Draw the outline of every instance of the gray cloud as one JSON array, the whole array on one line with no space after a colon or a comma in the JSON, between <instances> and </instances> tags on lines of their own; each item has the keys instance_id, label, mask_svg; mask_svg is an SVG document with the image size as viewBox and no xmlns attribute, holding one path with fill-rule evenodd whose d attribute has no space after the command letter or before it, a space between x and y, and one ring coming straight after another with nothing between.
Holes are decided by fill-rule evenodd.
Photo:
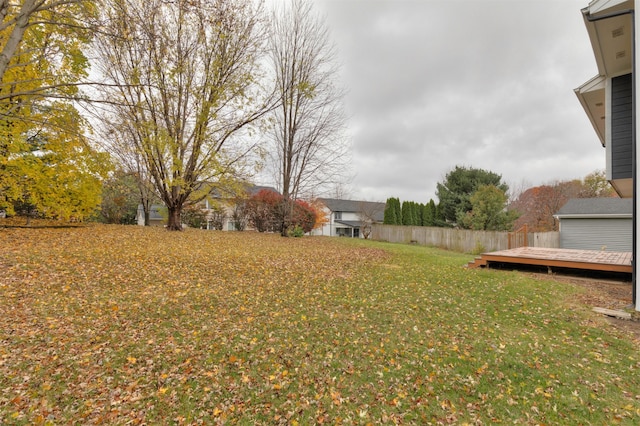
<instances>
[{"instance_id":1,"label":"gray cloud","mask_svg":"<svg viewBox=\"0 0 640 426\"><path fill-rule=\"evenodd\" d=\"M527 2L514 0L404 0L316 0L319 12L325 15L340 56L343 82L348 92L346 104L350 117L350 132L353 138L354 196L374 200L383 200L392 196L423 202L435 197L436 183L457 165L480 167L499 173L507 183L517 184L523 181L536 185L557 180L580 178L604 165L604 153L572 90L597 73L580 10L589 2L576 0Z\"/></svg>"}]
</instances>

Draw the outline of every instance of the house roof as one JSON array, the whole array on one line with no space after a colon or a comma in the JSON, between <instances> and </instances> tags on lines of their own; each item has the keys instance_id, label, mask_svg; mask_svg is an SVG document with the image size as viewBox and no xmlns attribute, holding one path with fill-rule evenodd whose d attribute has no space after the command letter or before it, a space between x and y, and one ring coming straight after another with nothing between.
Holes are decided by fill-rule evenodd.
<instances>
[{"instance_id":1,"label":"house roof","mask_svg":"<svg viewBox=\"0 0 640 426\"><path fill-rule=\"evenodd\" d=\"M587 115L602 145L605 146L606 141L605 124L605 97L606 77L598 75L574 90L574 91Z\"/></svg>"},{"instance_id":2,"label":"house roof","mask_svg":"<svg viewBox=\"0 0 640 426\"><path fill-rule=\"evenodd\" d=\"M252 185L248 185L246 188L247 193L251 196L255 195L256 194L262 190L266 190L280 194L280 192L276 189L274 187L268 186Z\"/></svg>"},{"instance_id":3,"label":"house roof","mask_svg":"<svg viewBox=\"0 0 640 426\"><path fill-rule=\"evenodd\" d=\"M227 191L222 191L218 188L214 188L210 193L211 198L217 199L230 198L234 198L233 192L236 192L235 196L246 196L250 197L256 194L262 190L266 190L274 192L277 194L281 194L278 190L273 187L269 186L265 186L255 185L248 183L243 183L239 188L235 188L227 189Z\"/></svg>"},{"instance_id":4,"label":"house roof","mask_svg":"<svg viewBox=\"0 0 640 426\"><path fill-rule=\"evenodd\" d=\"M384 212L386 203L380 202L334 199L330 198L318 198L318 200L324 204L327 208L333 212L346 212L357 213L364 212L372 215L375 220L381 222L384 220Z\"/></svg>"},{"instance_id":5,"label":"house roof","mask_svg":"<svg viewBox=\"0 0 640 426\"><path fill-rule=\"evenodd\" d=\"M561 219L566 218L628 218L632 217L633 200L629 198L582 198L580 199L570 199L554 216Z\"/></svg>"}]
</instances>

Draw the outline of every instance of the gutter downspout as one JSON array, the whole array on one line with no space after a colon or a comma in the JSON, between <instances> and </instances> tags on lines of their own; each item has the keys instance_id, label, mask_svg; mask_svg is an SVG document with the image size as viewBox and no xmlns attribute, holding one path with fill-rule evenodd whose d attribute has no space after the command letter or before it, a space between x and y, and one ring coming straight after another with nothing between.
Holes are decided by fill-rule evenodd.
<instances>
[{"instance_id":1,"label":"gutter downspout","mask_svg":"<svg viewBox=\"0 0 640 426\"><path fill-rule=\"evenodd\" d=\"M582 10L584 18L589 22L594 22L624 15L631 15L631 34L632 56L632 188L632 195L633 199L632 206L632 285L632 301L635 310L640 310L636 304L637 300L637 236L637 198L638 192L636 182L637 182L636 135L636 62L635 19L635 10L631 9L623 10L595 17L591 16L586 7Z\"/></svg>"}]
</instances>

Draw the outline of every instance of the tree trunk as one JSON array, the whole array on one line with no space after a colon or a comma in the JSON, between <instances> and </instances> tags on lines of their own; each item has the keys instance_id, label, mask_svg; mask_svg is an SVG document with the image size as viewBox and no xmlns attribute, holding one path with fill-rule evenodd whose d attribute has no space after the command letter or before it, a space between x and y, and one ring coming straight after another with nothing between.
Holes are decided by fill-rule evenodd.
<instances>
[{"instance_id":1,"label":"tree trunk","mask_svg":"<svg viewBox=\"0 0 640 426\"><path fill-rule=\"evenodd\" d=\"M8 37L0 54L0 80L2 80L11 60L15 55L22 40L30 19L37 8L35 4L34 0L26 0L22 6L20 12L16 18L15 24ZM6 17L6 9L3 4L3 12Z\"/></svg>"},{"instance_id":2,"label":"tree trunk","mask_svg":"<svg viewBox=\"0 0 640 426\"><path fill-rule=\"evenodd\" d=\"M182 231L181 218L181 207L175 207L168 207L168 220L167 229L173 231Z\"/></svg>"},{"instance_id":3,"label":"tree trunk","mask_svg":"<svg viewBox=\"0 0 640 426\"><path fill-rule=\"evenodd\" d=\"M289 229L291 225L292 219L292 202L286 194L281 204L281 236L285 237L289 237Z\"/></svg>"},{"instance_id":4,"label":"tree trunk","mask_svg":"<svg viewBox=\"0 0 640 426\"><path fill-rule=\"evenodd\" d=\"M141 193L140 203L142 206L143 210L144 222L144 226L150 226L150 215L151 205L148 198L143 196L145 195Z\"/></svg>"}]
</instances>

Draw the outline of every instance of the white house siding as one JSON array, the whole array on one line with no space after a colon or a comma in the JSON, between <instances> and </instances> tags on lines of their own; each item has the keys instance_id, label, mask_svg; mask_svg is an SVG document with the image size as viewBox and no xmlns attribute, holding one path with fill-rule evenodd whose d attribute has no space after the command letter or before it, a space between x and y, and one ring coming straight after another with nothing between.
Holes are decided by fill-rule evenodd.
<instances>
[{"instance_id":1,"label":"white house siding","mask_svg":"<svg viewBox=\"0 0 640 426\"><path fill-rule=\"evenodd\" d=\"M332 212L325 208L325 213L329 219L327 223L323 224L322 228L313 230L310 235L323 236L337 236L341 233L347 233L350 237L351 231L348 226L339 223L336 221L360 221L361 219L359 213L349 212ZM336 219L336 213L338 213L341 219Z\"/></svg>"},{"instance_id":2,"label":"white house siding","mask_svg":"<svg viewBox=\"0 0 640 426\"><path fill-rule=\"evenodd\" d=\"M363 238L362 231L363 215L371 216L369 220L375 223L381 223L383 218L385 203L365 201L347 200L324 198L319 198L316 200L322 203L327 221L321 228L312 231L311 235L336 236L343 236Z\"/></svg>"},{"instance_id":3,"label":"white house siding","mask_svg":"<svg viewBox=\"0 0 640 426\"><path fill-rule=\"evenodd\" d=\"M632 218L610 218L606 219L590 218L563 218L560 222L560 247L570 249L597 250L630 252L632 249Z\"/></svg>"},{"instance_id":4,"label":"white house siding","mask_svg":"<svg viewBox=\"0 0 640 426\"><path fill-rule=\"evenodd\" d=\"M331 223L333 219L333 216L330 211L325 207L323 207L324 214L328 218L328 222L323 224L321 227L314 229L310 232L310 235L319 236L331 236L330 232L331 230Z\"/></svg>"}]
</instances>

